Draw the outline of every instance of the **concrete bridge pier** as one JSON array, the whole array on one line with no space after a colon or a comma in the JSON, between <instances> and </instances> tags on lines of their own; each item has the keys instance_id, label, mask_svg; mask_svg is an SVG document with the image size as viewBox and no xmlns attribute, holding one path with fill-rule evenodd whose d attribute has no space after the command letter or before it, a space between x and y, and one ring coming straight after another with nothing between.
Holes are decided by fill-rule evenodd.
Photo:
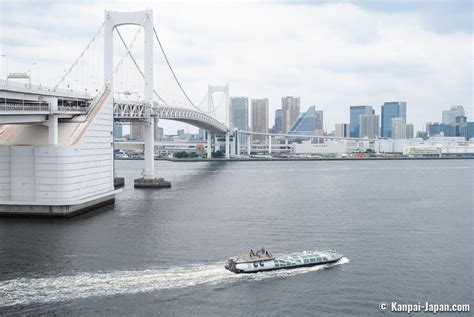
<instances>
[{"instance_id":1,"label":"concrete bridge pier","mask_svg":"<svg viewBox=\"0 0 474 317\"><path fill-rule=\"evenodd\" d=\"M252 140L251 142L252 136L253 135L248 134L247 137L247 153L249 157L251 154L251 146Z\"/></svg>"},{"instance_id":2,"label":"concrete bridge pier","mask_svg":"<svg viewBox=\"0 0 474 317\"><path fill-rule=\"evenodd\" d=\"M269 136L268 143L269 141L268 148L268 152L270 156L272 152L272 137L270 134Z\"/></svg>"},{"instance_id":3,"label":"concrete bridge pier","mask_svg":"<svg viewBox=\"0 0 474 317\"><path fill-rule=\"evenodd\" d=\"M229 146L230 140L230 134L231 133L227 132L225 134L225 158L228 159L230 158Z\"/></svg>"},{"instance_id":4,"label":"concrete bridge pier","mask_svg":"<svg viewBox=\"0 0 474 317\"><path fill-rule=\"evenodd\" d=\"M212 155L212 133L211 131L207 131L207 158L210 159L211 159Z\"/></svg>"},{"instance_id":5,"label":"concrete bridge pier","mask_svg":"<svg viewBox=\"0 0 474 317\"><path fill-rule=\"evenodd\" d=\"M145 125L144 144L144 168L143 177L134 180L134 188L170 188L172 184L168 181L166 181L162 178L156 178L155 175L154 161L155 129L155 119L151 118Z\"/></svg>"},{"instance_id":6,"label":"concrete bridge pier","mask_svg":"<svg viewBox=\"0 0 474 317\"><path fill-rule=\"evenodd\" d=\"M239 130L235 130L235 135L234 139L235 137L236 147L236 156L240 157L240 150L241 134L237 131Z\"/></svg>"},{"instance_id":7,"label":"concrete bridge pier","mask_svg":"<svg viewBox=\"0 0 474 317\"><path fill-rule=\"evenodd\" d=\"M58 119L56 115L49 115L49 117L46 124L47 124L48 128L48 144L51 145L58 145L59 141Z\"/></svg>"}]
</instances>

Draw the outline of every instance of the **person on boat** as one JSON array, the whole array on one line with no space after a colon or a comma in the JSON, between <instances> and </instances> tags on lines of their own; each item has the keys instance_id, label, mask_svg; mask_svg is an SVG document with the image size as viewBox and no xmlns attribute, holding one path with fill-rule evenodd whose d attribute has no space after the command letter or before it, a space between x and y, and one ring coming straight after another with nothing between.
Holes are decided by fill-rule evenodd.
<instances>
[{"instance_id":1,"label":"person on boat","mask_svg":"<svg viewBox=\"0 0 474 317\"><path fill-rule=\"evenodd\" d=\"M250 257L256 256L255 255L255 254L252 248L250 251Z\"/></svg>"}]
</instances>

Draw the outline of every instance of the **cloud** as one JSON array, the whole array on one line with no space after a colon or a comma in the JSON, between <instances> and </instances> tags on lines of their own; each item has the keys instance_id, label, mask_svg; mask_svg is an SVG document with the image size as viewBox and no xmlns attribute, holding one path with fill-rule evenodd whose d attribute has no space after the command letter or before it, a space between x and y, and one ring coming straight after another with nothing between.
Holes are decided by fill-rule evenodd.
<instances>
[{"instance_id":1,"label":"cloud","mask_svg":"<svg viewBox=\"0 0 474 317\"><path fill-rule=\"evenodd\" d=\"M311 104L324 111L325 126L331 131L336 123L349 121L349 105L368 104L377 107L387 100L404 100L408 102L408 121L415 123L416 129L422 129L426 121L439 121L442 110L456 104L463 104L472 120L472 38L471 19L465 20L473 11L470 1L300 1L247 2L210 3L206 2L153 2L48 1L41 6L32 6L30 2L3 0L1 4L1 53L8 56L9 71L27 71L35 61L39 64L40 76L44 81L54 82L75 59L102 22L105 9L120 10L153 8L155 25L175 72L195 103L199 103L206 92L208 84L230 84L231 96L241 95L256 98L269 97L271 114L280 106L282 96L292 95L301 96L303 112ZM156 88L163 97L182 104L184 100L158 49L155 45L155 70ZM132 64L128 63L117 75L120 89L143 89L139 75ZM143 63L142 33L133 50L139 64ZM84 69L100 73L90 81L100 82L101 58L97 63L85 65ZM136 29L124 26L121 30L129 43ZM116 40L115 63L122 53L120 43ZM169 133L179 125L163 121ZM92 57L101 47L100 41L93 49Z\"/></svg>"}]
</instances>

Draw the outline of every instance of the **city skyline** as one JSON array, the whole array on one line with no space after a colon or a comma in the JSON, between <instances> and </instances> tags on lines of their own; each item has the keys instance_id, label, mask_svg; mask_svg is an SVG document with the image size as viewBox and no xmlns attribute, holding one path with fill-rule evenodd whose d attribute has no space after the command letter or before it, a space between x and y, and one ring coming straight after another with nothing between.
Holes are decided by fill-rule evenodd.
<instances>
[{"instance_id":1,"label":"city skyline","mask_svg":"<svg viewBox=\"0 0 474 317\"><path fill-rule=\"evenodd\" d=\"M434 6L424 3L405 4L389 3L379 6L361 2L353 3L342 1L309 3L304 1L296 5L286 2L207 4L195 4L177 5L169 3L155 3L143 1L136 4L136 9L147 7L154 9L159 30L177 74L195 102L204 95L207 84L230 83L232 96L246 95L252 98L269 98L269 121L273 122L275 109L279 108L282 96L292 95L301 97L301 109L314 104L325 113L325 124L328 131L335 123L347 122L346 107L355 104L367 104L376 108L385 101L404 100L411 106L406 119L414 124L415 131L422 130L426 122L441 121L438 113L452 105L463 104L468 117L472 117L472 75L470 69L461 66L471 62L470 6L468 1L441 2ZM10 12L2 18L2 27L5 31L2 41L2 76L7 63L9 71L31 72L33 82L39 80L46 83L61 75L65 67L74 61L71 51L79 51L103 18L103 9L133 9L120 2L48 2L41 6L30 7L24 2L2 1L2 12ZM166 95L176 94L177 89L160 76L157 88ZM249 22L237 28L234 22L238 16L246 16ZM175 123L163 122L166 131L172 131L183 126ZM196 15L205 17L198 23L190 23ZM253 49L243 52L240 48L244 45ZM18 34L22 41L12 38L11 34ZM214 31L217 24L222 26L218 32ZM76 41L68 41L72 34ZM29 21L19 25L16 21ZM160 60L157 66L165 67ZM351 58L346 57L350 50Z\"/></svg>"}]
</instances>

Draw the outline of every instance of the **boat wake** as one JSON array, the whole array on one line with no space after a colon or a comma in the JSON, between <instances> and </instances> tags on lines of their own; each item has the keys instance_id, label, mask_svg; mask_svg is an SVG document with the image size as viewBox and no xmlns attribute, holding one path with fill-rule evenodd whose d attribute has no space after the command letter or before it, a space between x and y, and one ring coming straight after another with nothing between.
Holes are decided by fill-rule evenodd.
<instances>
[{"instance_id":1,"label":"boat wake","mask_svg":"<svg viewBox=\"0 0 474 317\"><path fill-rule=\"evenodd\" d=\"M188 287L203 284L217 285L223 283L231 283L239 281L257 281L275 278L282 278L320 270L350 262L348 258L343 258L335 263L312 267L273 271L250 274L235 274L224 269L222 263L209 265L201 265L134 271L116 271L104 273L82 273L77 275L57 277L39 278L19 278L11 280L0 281L0 307L62 301L91 297L110 296L124 294L131 294L148 292L165 289L172 289Z\"/></svg>"}]
</instances>

